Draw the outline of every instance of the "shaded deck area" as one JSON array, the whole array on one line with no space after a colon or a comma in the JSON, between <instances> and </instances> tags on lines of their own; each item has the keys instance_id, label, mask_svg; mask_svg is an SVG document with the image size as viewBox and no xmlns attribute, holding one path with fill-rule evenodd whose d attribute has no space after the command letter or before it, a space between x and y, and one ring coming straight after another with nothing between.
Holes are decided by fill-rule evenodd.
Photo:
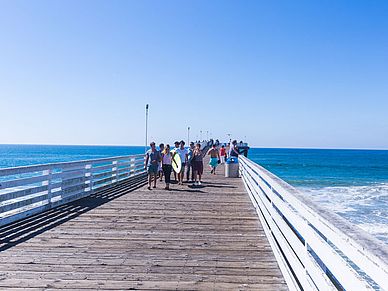
<instances>
[{"instance_id":1,"label":"shaded deck area","mask_svg":"<svg viewBox=\"0 0 388 291\"><path fill-rule=\"evenodd\" d=\"M170 191L164 190L165 182L158 182L157 188L150 191L146 189L144 178L137 178L105 191L7 226L0 228L0 290L94 290L288 290L258 218L240 179L224 178L224 166L220 166L216 175L211 175L206 165L202 186L193 187L185 183L182 187L172 183Z\"/></svg>"}]
</instances>

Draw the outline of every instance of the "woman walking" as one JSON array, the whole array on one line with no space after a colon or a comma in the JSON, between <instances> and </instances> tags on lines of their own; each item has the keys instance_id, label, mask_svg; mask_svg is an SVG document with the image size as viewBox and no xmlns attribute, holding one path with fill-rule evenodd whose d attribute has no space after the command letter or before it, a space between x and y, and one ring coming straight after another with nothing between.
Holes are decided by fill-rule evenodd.
<instances>
[{"instance_id":1,"label":"woman walking","mask_svg":"<svg viewBox=\"0 0 388 291\"><path fill-rule=\"evenodd\" d=\"M165 181L166 185L165 189L168 190L169 190L170 181L170 177L172 169L172 162L175 162L171 152L170 153L170 148L169 144L167 144L162 152L162 169L165 176Z\"/></svg>"},{"instance_id":2,"label":"woman walking","mask_svg":"<svg viewBox=\"0 0 388 291\"><path fill-rule=\"evenodd\" d=\"M195 179L194 186L201 185L201 179L203 172L203 158L204 154L201 149L201 145L198 143L197 142L193 155L192 164L193 162L194 177ZM198 178L199 176L199 180Z\"/></svg>"}]
</instances>

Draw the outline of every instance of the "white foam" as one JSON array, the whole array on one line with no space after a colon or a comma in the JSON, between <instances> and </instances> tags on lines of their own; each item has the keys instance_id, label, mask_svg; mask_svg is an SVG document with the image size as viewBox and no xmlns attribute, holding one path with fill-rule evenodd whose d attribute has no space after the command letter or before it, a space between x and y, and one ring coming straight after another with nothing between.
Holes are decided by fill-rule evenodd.
<instances>
[{"instance_id":1,"label":"white foam","mask_svg":"<svg viewBox=\"0 0 388 291\"><path fill-rule=\"evenodd\" d=\"M316 201L322 204L376 237L388 243L388 184L384 183L379 184L364 186L338 187L311 188L305 187L297 187L300 191L308 195Z\"/></svg>"}]
</instances>

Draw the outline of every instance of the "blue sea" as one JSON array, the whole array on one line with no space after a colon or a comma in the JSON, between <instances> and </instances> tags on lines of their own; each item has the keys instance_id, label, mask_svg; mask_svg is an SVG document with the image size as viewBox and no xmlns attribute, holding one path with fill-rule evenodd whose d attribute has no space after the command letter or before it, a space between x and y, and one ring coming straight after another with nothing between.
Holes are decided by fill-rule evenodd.
<instances>
[{"instance_id":1,"label":"blue sea","mask_svg":"<svg viewBox=\"0 0 388 291\"><path fill-rule=\"evenodd\" d=\"M357 225L374 236L382 240L388 244L388 150L358 150L304 149L274 149L254 148L249 150L248 158L260 165L310 197L334 211L341 216Z\"/></svg>"},{"instance_id":2,"label":"blue sea","mask_svg":"<svg viewBox=\"0 0 388 291\"><path fill-rule=\"evenodd\" d=\"M388 150L338 150L316 149L276 149L250 148L248 156L251 160L259 164L315 200L323 204L345 218L388 244ZM0 145L0 168L14 167L57 162L67 162L117 156L140 154L144 153L144 147L128 146L70 146L48 145Z\"/></svg>"}]
</instances>

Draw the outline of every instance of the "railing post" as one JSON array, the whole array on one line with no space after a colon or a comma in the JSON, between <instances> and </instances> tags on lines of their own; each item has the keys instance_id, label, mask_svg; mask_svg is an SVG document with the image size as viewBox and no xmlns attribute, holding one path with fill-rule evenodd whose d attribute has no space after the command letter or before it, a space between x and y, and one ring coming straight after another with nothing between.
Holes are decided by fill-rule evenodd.
<instances>
[{"instance_id":1,"label":"railing post","mask_svg":"<svg viewBox=\"0 0 388 291\"><path fill-rule=\"evenodd\" d=\"M52 169L47 169L49 170L43 170L43 175L48 175L48 180L42 181L42 186L46 186L47 184L48 197L47 195L48 204L51 204L52 194L52 187L51 183L52 177Z\"/></svg>"},{"instance_id":2,"label":"railing post","mask_svg":"<svg viewBox=\"0 0 388 291\"><path fill-rule=\"evenodd\" d=\"M111 183L113 184L117 182L118 182L118 168L117 163L118 165L118 160L116 160L111 163L114 165L116 165L112 168L113 169L111 170L116 172L112 174L112 176L117 178L114 179L113 178Z\"/></svg>"},{"instance_id":3,"label":"railing post","mask_svg":"<svg viewBox=\"0 0 388 291\"><path fill-rule=\"evenodd\" d=\"M88 184L89 192L91 193L89 194L90 196L93 192L93 185L92 178L93 180L92 169L93 164L86 164L85 167L85 180L85 184ZM87 188L85 188L85 191L87 191Z\"/></svg>"},{"instance_id":4,"label":"railing post","mask_svg":"<svg viewBox=\"0 0 388 291\"><path fill-rule=\"evenodd\" d=\"M129 170L129 177L130 177L136 174L136 169L132 169L134 170ZM136 159L135 158L131 158L131 162L134 162ZM134 167L135 165L135 163L134 163L130 165L130 167Z\"/></svg>"}]
</instances>

